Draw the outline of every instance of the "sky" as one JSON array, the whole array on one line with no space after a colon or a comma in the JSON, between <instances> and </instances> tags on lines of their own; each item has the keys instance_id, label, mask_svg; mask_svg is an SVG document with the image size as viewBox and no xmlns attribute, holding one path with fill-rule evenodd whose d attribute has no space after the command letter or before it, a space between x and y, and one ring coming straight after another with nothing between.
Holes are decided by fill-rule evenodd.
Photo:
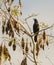
<instances>
[{"instance_id":1,"label":"sky","mask_svg":"<svg viewBox=\"0 0 54 65\"><path fill-rule=\"evenodd\" d=\"M26 15L33 14L31 13L36 13L37 14L38 12L39 16L38 14L39 20L40 20L48 22L53 23L54 19L54 0L22 0L23 5L23 9L21 10L23 10L23 14Z\"/></svg>"},{"instance_id":2,"label":"sky","mask_svg":"<svg viewBox=\"0 0 54 65\"><path fill-rule=\"evenodd\" d=\"M22 16L23 16L23 18L25 18L30 15L34 13L39 15L35 17L38 19L39 22L44 22L47 23L49 25L53 24L54 23L54 0L22 0L22 5L23 5L22 12L24 14ZM50 44L48 47L47 46L45 47L45 51L41 50L39 54L39 57L38 57L39 59L38 59L40 63L40 64L37 65L54 65L54 43ZM19 50L20 50L20 48L17 48L18 50L17 50L14 52L11 50L10 53L13 53L13 55L12 55L12 59L14 59L13 62L16 62L15 64L17 65L18 64L19 65L16 59L14 56L16 56L17 57L17 55L19 55L18 59L20 63L20 60L23 60L20 58L20 54L21 52ZM14 3L13 3L15 5L18 4L18 0L14 0ZM28 24L32 26L33 19L31 19L31 21L30 20L27 20L30 21L30 24ZM32 64L31 65L35 65L28 60L28 65ZM54 32L54 30L52 31L52 33L54 37L54 33L53 32ZM20 53L17 53L17 51L20 52ZM48 56L49 58L45 57ZM51 59L49 60L49 59ZM9 49L10 50L10 49ZM15 58L15 59L14 58ZM20 59L19 59L20 58ZM50 61L51 60L51 61ZM53 63L53 64L52 64Z\"/></svg>"}]
</instances>

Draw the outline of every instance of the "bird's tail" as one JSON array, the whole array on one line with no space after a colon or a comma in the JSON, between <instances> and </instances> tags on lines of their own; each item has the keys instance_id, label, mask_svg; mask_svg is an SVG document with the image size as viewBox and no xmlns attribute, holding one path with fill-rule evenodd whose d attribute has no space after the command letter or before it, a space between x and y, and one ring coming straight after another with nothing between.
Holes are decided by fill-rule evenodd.
<instances>
[{"instance_id":1,"label":"bird's tail","mask_svg":"<svg viewBox=\"0 0 54 65\"><path fill-rule=\"evenodd\" d=\"M34 36L34 41L37 42L37 35Z\"/></svg>"}]
</instances>

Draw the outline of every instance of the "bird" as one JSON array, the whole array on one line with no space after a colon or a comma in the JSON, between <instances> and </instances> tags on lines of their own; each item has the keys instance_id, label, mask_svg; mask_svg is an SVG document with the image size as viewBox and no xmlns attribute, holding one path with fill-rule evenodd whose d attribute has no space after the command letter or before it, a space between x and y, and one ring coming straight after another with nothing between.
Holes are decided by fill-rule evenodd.
<instances>
[{"instance_id":1,"label":"bird","mask_svg":"<svg viewBox=\"0 0 54 65\"><path fill-rule=\"evenodd\" d=\"M34 41L37 42L37 38L39 31L39 24L37 19L36 18L34 19L33 30L34 35L36 32L36 35L34 37Z\"/></svg>"}]
</instances>

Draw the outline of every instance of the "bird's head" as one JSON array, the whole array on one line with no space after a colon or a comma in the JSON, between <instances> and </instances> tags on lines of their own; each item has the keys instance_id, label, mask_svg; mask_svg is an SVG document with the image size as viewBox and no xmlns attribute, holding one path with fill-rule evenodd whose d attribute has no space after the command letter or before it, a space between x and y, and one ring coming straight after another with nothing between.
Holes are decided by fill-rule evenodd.
<instances>
[{"instance_id":1,"label":"bird's head","mask_svg":"<svg viewBox=\"0 0 54 65\"><path fill-rule=\"evenodd\" d=\"M38 23L38 20L37 19L33 19L34 21L34 23Z\"/></svg>"}]
</instances>

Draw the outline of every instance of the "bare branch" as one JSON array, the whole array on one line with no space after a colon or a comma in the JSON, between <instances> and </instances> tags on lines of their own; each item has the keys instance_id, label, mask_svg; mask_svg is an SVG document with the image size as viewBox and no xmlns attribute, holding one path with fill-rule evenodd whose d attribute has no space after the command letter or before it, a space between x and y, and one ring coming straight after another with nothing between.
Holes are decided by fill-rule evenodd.
<instances>
[{"instance_id":1,"label":"bare branch","mask_svg":"<svg viewBox=\"0 0 54 65\"><path fill-rule=\"evenodd\" d=\"M31 15L26 18L25 18L26 23L27 21L26 20L31 19L29 18L39 15L37 14L33 14Z\"/></svg>"}]
</instances>

